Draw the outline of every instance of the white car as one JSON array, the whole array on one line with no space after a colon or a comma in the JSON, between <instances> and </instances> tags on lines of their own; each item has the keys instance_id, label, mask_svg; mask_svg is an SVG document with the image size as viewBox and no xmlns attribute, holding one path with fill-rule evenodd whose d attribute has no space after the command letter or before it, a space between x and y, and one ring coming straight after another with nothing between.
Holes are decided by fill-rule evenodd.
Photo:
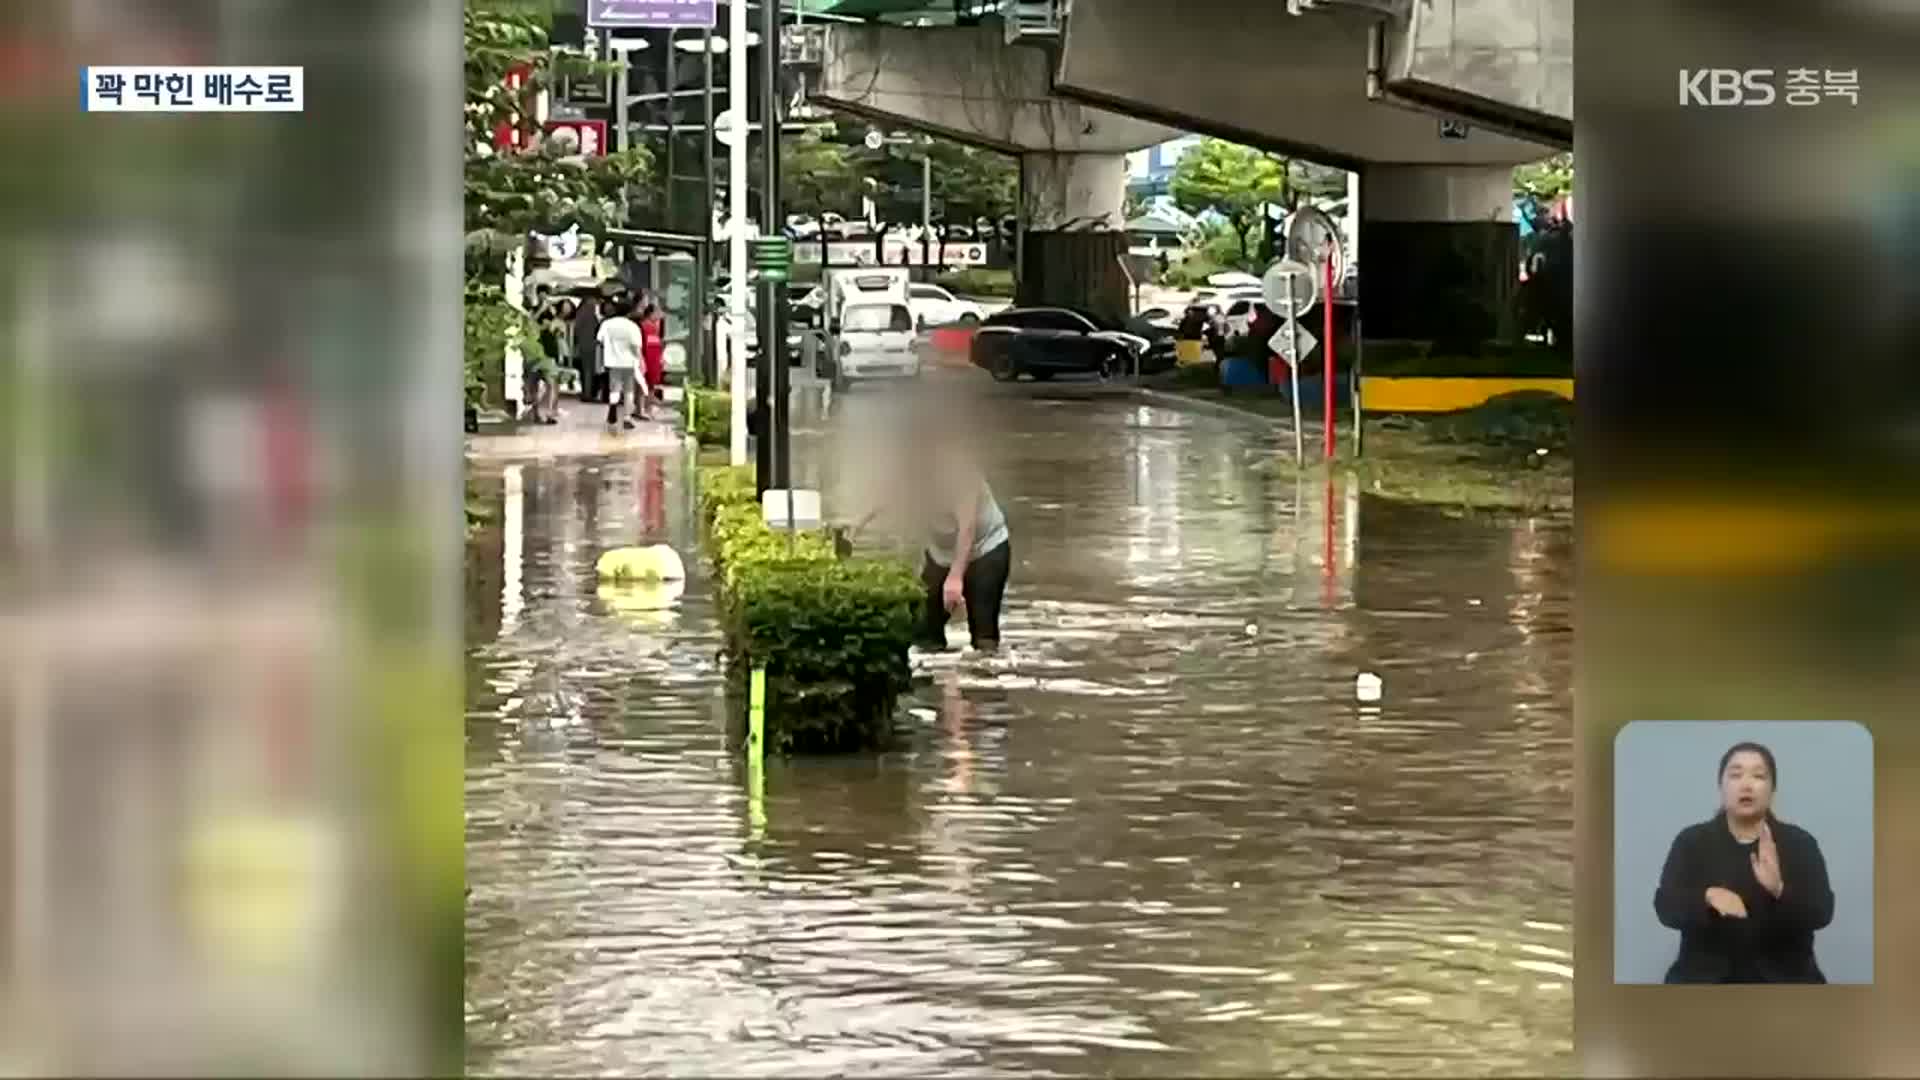
<instances>
[{"instance_id":1,"label":"white car","mask_svg":"<svg viewBox=\"0 0 1920 1080\"><path fill-rule=\"evenodd\" d=\"M835 347L835 356L838 382L880 378L914 377L920 373L920 357L915 348L916 338L912 314L907 306L897 303L853 303L843 309Z\"/></svg>"},{"instance_id":2,"label":"white car","mask_svg":"<svg viewBox=\"0 0 1920 1080\"><path fill-rule=\"evenodd\" d=\"M1217 296L1215 303L1221 305L1230 337L1247 333L1253 317L1254 304L1265 304L1264 291L1258 288L1248 289L1235 289Z\"/></svg>"},{"instance_id":3,"label":"white car","mask_svg":"<svg viewBox=\"0 0 1920 1080\"><path fill-rule=\"evenodd\" d=\"M939 285L915 283L909 287L909 304L916 327L923 328L959 324L977 324L985 318L984 313L978 304L955 296Z\"/></svg>"}]
</instances>

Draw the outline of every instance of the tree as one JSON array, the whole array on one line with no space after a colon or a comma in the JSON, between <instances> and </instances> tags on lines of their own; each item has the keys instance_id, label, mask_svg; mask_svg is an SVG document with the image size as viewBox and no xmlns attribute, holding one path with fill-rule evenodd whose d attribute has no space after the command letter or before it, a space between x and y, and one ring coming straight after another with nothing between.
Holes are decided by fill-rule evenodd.
<instances>
[{"instance_id":1,"label":"tree","mask_svg":"<svg viewBox=\"0 0 1920 1080\"><path fill-rule=\"evenodd\" d=\"M1208 138L1187 151L1176 166L1169 188L1177 206L1194 215L1211 211L1226 219L1235 234L1240 261L1245 264L1249 255L1246 242L1247 230L1258 220L1264 204L1278 200L1287 186L1284 164L1274 156L1226 141Z\"/></svg>"},{"instance_id":2,"label":"tree","mask_svg":"<svg viewBox=\"0 0 1920 1080\"><path fill-rule=\"evenodd\" d=\"M1012 156L951 141L936 139L927 144L926 152L931 155L933 201L943 240L949 228L958 225L971 226L980 219L996 222L1015 212L1018 187L1018 163Z\"/></svg>"},{"instance_id":3,"label":"tree","mask_svg":"<svg viewBox=\"0 0 1920 1080\"><path fill-rule=\"evenodd\" d=\"M464 167L467 268L464 362L467 404L476 407L483 402L486 373L498 363L508 343L518 343L532 368L551 369L530 318L511 303L500 284L509 252L525 245L529 232L558 233L574 227L603 238L607 227L624 222L630 205L650 206L658 201L651 185L652 157L644 148L588 159L559 157L544 146L531 125L534 97L561 76L606 67L554 53L549 42L550 10L523 0L464 0L466 154ZM525 151L495 149L495 134L503 125L520 129ZM506 86L508 74L519 68L528 76L517 94Z\"/></svg>"},{"instance_id":4,"label":"tree","mask_svg":"<svg viewBox=\"0 0 1920 1080\"><path fill-rule=\"evenodd\" d=\"M847 145L830 139L823 131L810 131L782 140L782 199L786 212L817 217L827 212L856 213L863 190L860 174L850 159Z\"/></svg>"},{"instance_id":5,"label":"tree","mask_svg":"<svg viewBox=\"0 0 1920 1080\"><path fill-rule=\"evenodd\" d=\"M1573 155L1567 152L1515 168L1513 172L1514 188L1517 195L1549 203L1571 193L1574 182Z\"/></svg>"},{"instance_id":6,"label":"tree","mask_svg":"<svg viewBox=\"0 0 1920 1080\"><path fill-rule=\"evenodd\" d=\"M1271 238L1264 224L1265 206L1275 204L1292 213L1305 200L1328 197L1345 191L1344 171L1215 139L1206 139L1186 152L1177 165L1169 187L1177 206L1190 213L1216 212L1229 222L1237 239L1240 265L1252 263L1246 239L1248 230L1256 224L1263 226L1262 252L1271 251Z\"/></svg>"},{"instance_id":7,"label":"tree","mask_svg":"<svg viewBox=\"0 0 1920 1080\"><path fill-rule=\"evenodd\" d=\"M466 226L474 269L494 270L503 264L504 252L524 240L529 231L556 233L577 225L584 232L603 237L606 228L624 222L630 205L653 206L660 200L651 183L653 156L644 148L589 158L563 158L551 153L531 127L533 99L563 76L610 68L550 49L550 10L521 0L465 0L464 21L466 98ZM527 151L495 150L495 133L504 125L520 128ZM507 75L518 67L528 74L517 95L506 86Z\"/></svg>"}]
</instances>

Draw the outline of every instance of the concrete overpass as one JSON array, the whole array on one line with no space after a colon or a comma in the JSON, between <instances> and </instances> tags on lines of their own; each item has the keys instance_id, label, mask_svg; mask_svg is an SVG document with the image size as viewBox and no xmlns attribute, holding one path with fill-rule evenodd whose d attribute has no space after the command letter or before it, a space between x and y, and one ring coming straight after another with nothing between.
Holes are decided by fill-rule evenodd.
<instances>
[{"instance_id":1,"label":"concrete overpass","mask_svg":"<svg viewBox=\"0 0 1920 1080\"><path fill-rule=\"evenodd\" d=\"M998 28L953 26L920 28L880 25L837 25L830 29L819 76L809 93L814 102L890 125L909 127L1017 156L1020 162L1020 301L1026 303L1070 304L1125 315L1127 284L1118 260L1124 249L1125 154L1176 137L1177 129L1054 95L1051 56L1046 50L1010 43Z\"/></svg>"},{"instance_id":2,"label":"concrete overpass","mask_svg":"<svg viewBox=\"0 0 1920 1080\"><path fill-rule=\"evenodd\" d=\"M1572 0L1086 0L982 4L968 0L945 20L977 26L834 26L815 98L827 104L1021 154L1038 262L1023 259L1023 278L1061 257L1091 272L1106 253L1084 230L1118 226L1120 155L1187 129L1354 170L1361 175L1362 286L1368 337L1477 340L1506 333L1519 242L1512 223L1511 169L1572 144ZM928 0L850 0L866 17L930 21ZM1074 301L1050 283L1038 299ZM1045 239L1077 232L1081 237L1066 246Z\"/></svg>"}]
</instances>

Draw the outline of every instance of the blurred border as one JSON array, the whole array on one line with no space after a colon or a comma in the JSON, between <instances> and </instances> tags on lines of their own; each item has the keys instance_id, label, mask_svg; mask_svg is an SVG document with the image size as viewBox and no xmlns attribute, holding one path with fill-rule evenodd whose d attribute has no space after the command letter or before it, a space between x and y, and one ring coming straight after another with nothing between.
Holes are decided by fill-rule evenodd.
<instances>
[{"instance_id":1,"label":"blurred border","mask_svg":"<svg viewBox=\"0 0 1920 1080\"><path fill-rule=\"evenodd\" d=\"M455 0L347 4L285 0L18 0L0 7L0 315L0 500L0 700L5 1004L0 1067L27 1074L451 1075L461 1070L462 909L460 559L461 34ZM76 90L82 65L304 65L307 112L271 115L82 115Z\"/></svg>"},{"instance_id":2,"label":"blurred border","mask_svg":"<svg viewBox=\"0 0 1920 1080\"><path fill-rule=\"evenodd\" d=\"M1912 479L1920 458L1920 140L1920 9L1892 3L1619 0L1578 7L1576 149L1582 197L1576 281L1581 592L1576 689L1576 1044L1582 1075L1909 1076L1920 1070L1920 974L1920 907L1909 900L1920 881L1920 733L1911 718L1920 689L1920 521ZM1873 733L1876 750L1875 986L1684 989L1612 985L1613 738L1627 722L1702 719L1856 721ZM1702 67L1832 70L1858 72L1859 104L1831 98L1814 107L1681 107L1679 69Z\"/></svg>"}]
</instances>

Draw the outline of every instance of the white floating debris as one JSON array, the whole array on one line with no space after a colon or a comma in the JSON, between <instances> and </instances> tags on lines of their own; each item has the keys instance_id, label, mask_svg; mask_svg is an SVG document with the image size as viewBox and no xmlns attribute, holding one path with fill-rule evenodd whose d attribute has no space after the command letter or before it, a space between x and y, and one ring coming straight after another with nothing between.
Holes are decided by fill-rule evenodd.
<instances>
[{"instance_id":1,"label":"white floating debris","mask_svg":"<svg viewBox=\"0 0 1920 1080\"><path fill-rule=\"evenodd\" d=\"M1258 636L1259 630L1257 624L1250 622L1245 625L1244 630L1245 634L1250 637Z\"/></svg>"},{"instance_id":2,"label":"white floating debris","mask_svg":"<svg viewBox=\"0 0 1920 1080\"><path fill-rule=\"evenodd\" d=\"M1540 456L1543 457L1549 454L1548 448L1537 448L1535 452L1536 456Z\"/></svg>"},{"instance_id":3,"label":"white floating debris","mask_svg":"<svg viewBox=\"0 0 1920 1080\"><path fill-rule=\"evenodd\" d=\"M1362 672L1356 680L1356 698L1362 702L1376 702L1380 700L1383 694L1383 681L1378 675L1368 672Z\"/></svg>"}]
</instances>

